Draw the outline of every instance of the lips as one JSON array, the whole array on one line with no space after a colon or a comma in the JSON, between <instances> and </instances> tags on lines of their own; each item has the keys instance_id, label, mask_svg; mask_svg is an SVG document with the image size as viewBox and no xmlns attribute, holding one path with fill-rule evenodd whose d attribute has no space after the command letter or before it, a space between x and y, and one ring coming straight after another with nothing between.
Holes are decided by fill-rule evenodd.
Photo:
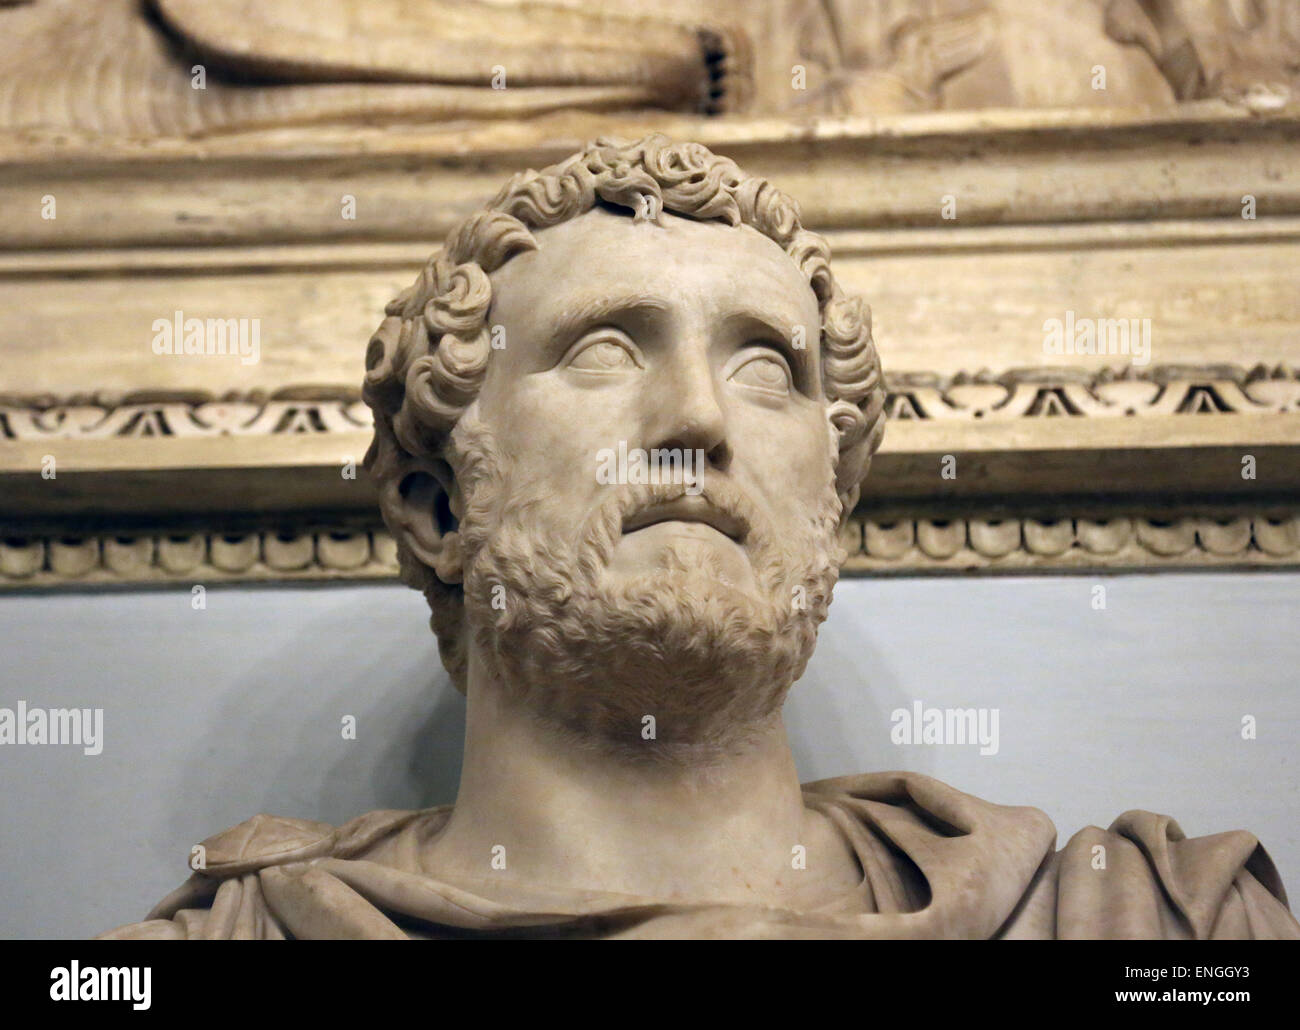
<instances>
[{"instance_id":1,"label":"lips","mask_svg":"<svg viewBox=\"0 0 1300 1030\"><path fill-rule=\"evenodd\" d=\"M699 523L711 527L737 543L743 543L750 529L746 520L739 516L727 513L700 496L685 496L672 501L659 503L643 509L626 518L622 528L625 535L660 523L673 522Z\"/></svg>"}]
</instances>

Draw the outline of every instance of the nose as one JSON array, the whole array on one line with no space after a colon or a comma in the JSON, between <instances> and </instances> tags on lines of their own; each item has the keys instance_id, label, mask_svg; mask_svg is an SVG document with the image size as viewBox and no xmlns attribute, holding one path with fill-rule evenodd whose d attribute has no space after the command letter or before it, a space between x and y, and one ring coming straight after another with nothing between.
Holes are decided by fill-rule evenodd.
<instances>
[{"instance_id":1,"label":"nose","mask_svg":"<svg viewBox=\"0 0 1300 1030\"><path fill-rule=\"evenodd\" d=\"M674 369L657 385L663 396L654 399L658 402L655 424L651 433L652 446L666 449L701 450L710 465L718 471L726 471L731 461L731 451L728 439L726 415L720 402L716 382L706 354L688 359L679 354L679 360Z\"/></svg>"}]
</instances>

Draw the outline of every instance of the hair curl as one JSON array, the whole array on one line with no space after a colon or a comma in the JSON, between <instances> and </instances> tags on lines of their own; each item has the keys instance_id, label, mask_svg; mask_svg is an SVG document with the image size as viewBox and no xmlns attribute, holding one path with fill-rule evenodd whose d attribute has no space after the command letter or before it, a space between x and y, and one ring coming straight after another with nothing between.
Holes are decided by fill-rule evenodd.
<instances>
[{"instance_id":1,"label":"hair curl","mask_svg":"<svg viewBox=\"0 0 1300 1030\"><path fill-rule=\"evenodd\" d=\"M374 412L374 437L364 464L382 486L403 478L414 459L442 460L451 431L482 388L492 348L487 320L491 298L490 274L515 255L539 247L531 230L555 226L602 204L632 210L634 220L661 221L662 210L686 217L749 225L779 244L806 275L820 306L823 387L828 400L827 416L838 437L836 488L846 513L852 509L884 430L884 385L871 333L870 310L861 298L845 295L831 275L827 241L802 227L798 205L764 178L743 172L734 162L697 143L674 143L659 133L628 145L602 138L571 157L540 172L531 170L514 175L487 207L461 223L421 271L416 281L386 306L386 316L368 344L362 397ZM399 535L398 553L404 582L426 593L444 664L463 691L465 668L462 589L444 582L403 545Z\"/></svg>"}]
</instances>

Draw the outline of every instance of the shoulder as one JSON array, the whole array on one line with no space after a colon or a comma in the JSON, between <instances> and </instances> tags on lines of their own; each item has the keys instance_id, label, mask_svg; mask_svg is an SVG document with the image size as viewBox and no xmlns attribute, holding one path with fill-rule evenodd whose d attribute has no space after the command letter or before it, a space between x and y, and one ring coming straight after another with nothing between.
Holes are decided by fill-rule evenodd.
<instances>
[{"instance_id":1,"label":"shoulder","mask_svg":"<svg viewBox=\"0 0 1300 1030\"><path fill-rule=\"evenodd\" d=\"M1241 829L1189 839L1171 816L1133 809L1120 815L1106 830L1092 825L1077 832L1041 871L1002 936L1009 937L1054 937L1060 939L1300 939L1300 927L1288 907L1286 894L1272 861L1255 836Z\"/></svg>"},{"instance_id":2,"label":"shoulder","mask_svg":"<svg viewBox=\"0 0 1300 1030\"><path fill-rule=\"evenodd\" d=\"M159 902L140 923L130 923L102 935L100 939L180 939L212 936L217 928L242 931L251 928L259 936L277 936L274 917L256 881L263 871L322 858L359 858L400 867L412 847L403 847L444 824L451 806L425 810L375 810L337 827L323 822L260 814L206 839L190 851L191 877ZM226 927L225 909L232 909L234 922ZM238 923L246 915L248 926Z\"/></svg>"},{"instance_id":3,"label":"shoulder","mask_svg":"<svg viewBox=\"0 0 1300 1030\"><path fill-rule=\"evenodd\" d=\"M1055 841L1056 831L1051 819L1038 808L995 803L963 792L939 780L919 773L895 771L834 778L804 784L805 796L846 798L870 804L877 813L906 814L927 823L939 834L952 837L974 834L1012 835L1032 850L1049 849Z\"/></svg>"},{"instance_id":4,"label":"shoulder","mask_svg":"<svg viewBox=\"0 0 1300 1030\"><path fill-rule=\"evenodd\" d=\"M988 938L1008 921L1055 848L1056 830L1047 815L1034 807L1001 805L965 793L928 776L907 772L886 772L824 780L804 785L806 804L830 811L857 853L880 912L883 898L892 898L890 910L913 912L908 935Z\"/></svg>"},{"instance_id":5,"label":"shoulder","mask_svg":"<svg viewBox=\"0 0 1300 1030\"><path fill-rule=\"evenodd\" d=\"M996 804L970 795L930 777L910 772L885 772L808 783L803 789L810 802L847 807L912 861L925 876L935 905L970 892L1000 895L982 902L983 911L1004 912L1004 920L989 933L1002 938L1196 939L1300 938L1300 926L1288 908L1287 896L1273 862L1254 834L1237 830L1189 839L1171 817L1139 810L1125 812L1105 829L1091 825L1075 833L1060 851L1055 851L1055 830L1050 819L1037 808Z\"/></svg>"}]
</instances>

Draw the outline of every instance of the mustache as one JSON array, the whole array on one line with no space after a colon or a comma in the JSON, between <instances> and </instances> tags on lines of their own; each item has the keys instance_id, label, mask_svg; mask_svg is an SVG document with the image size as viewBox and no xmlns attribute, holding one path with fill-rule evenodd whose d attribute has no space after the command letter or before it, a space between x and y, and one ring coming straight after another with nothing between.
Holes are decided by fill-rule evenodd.
<instances>
[{"instance_id":1,"label":"mustache","mask_svg":"<svg viewBox=\"0 0 1300 1030\"><path fill-rule=\"evenodd\" d=\"M624 517L623 535L667 521L681 521L694 522L709 526L738 543L746 541L750 527L748 521L733 512L725 512L718 506L696 496L655 505Z\"/></svg>"},{"instance_id":2,"label":"mustache","mask_svg":"<svg viewBox=\"0 0 1300 1030\"><path fill-rule=\"evenodd\" d=\"M739 486L719 476L701 477L689 491L686 483L610 485L611 496L598 507L582 530L583 537L593 544L601 562L606 564L611 560L613 549L623 534L624 526L663 507L688 498L696 504L702 503L713 509L720 517L720 521L743 528L742 536L747 540L757 537L763 540L766 522L757 506Z\"/></svg>"}]
</instances>

